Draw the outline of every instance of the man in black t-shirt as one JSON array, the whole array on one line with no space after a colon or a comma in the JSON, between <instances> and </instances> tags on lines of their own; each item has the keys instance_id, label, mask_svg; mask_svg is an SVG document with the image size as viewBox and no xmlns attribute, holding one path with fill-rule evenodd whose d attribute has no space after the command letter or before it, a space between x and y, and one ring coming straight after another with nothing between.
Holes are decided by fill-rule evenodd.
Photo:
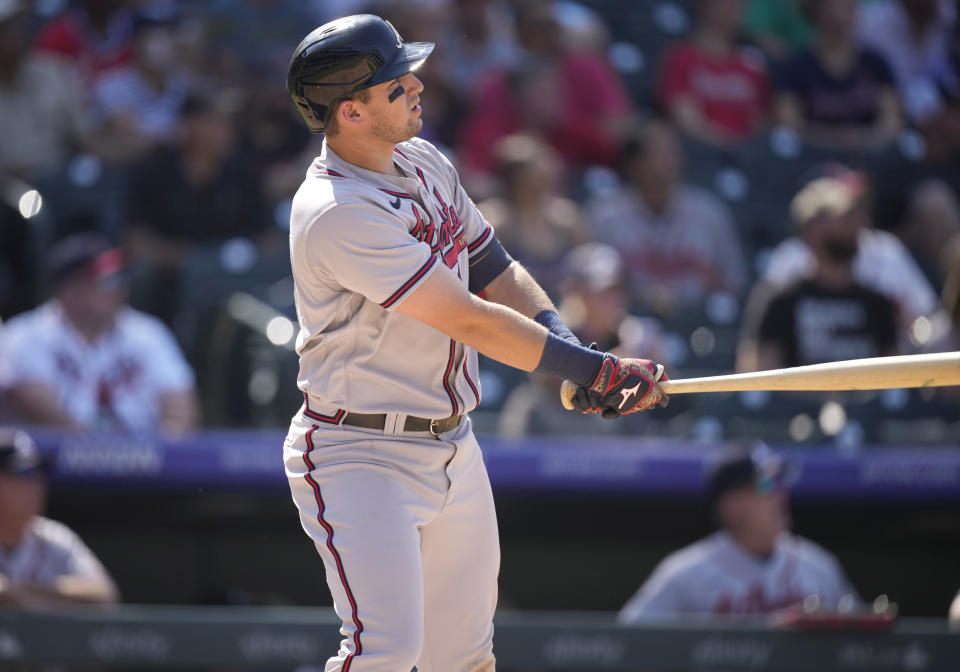
<instances>
[{"instance_id":1,"label":"man in black t-shirt","mask_svg":"<svg viewBox=\"0 0 960 672\"><path fill-rule=\"evenodd\" d=\"M815 264L811 275L787 286L757 285L748 302L738 354L738 370L750 371L895 354L898 337L894 304L887 297L857 283L853 276L852 262L857 252L859 235L864 223L865 212L856 192L842 177L820 177L803 187L791 202L791 215L800 228L800 234L813 253Z\"/></svg>"}]
</instances>

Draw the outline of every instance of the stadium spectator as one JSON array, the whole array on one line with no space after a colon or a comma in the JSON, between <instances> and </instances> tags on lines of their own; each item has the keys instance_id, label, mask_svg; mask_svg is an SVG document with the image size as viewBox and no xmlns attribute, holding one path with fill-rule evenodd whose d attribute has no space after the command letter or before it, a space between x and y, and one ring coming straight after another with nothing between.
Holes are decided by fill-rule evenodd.
<instances>
[{"instance_id":1,"label":"stadium spectator","mask_svg":"<svg viewBox=\"0 0 960 672\"><path fill-rule=\"evenodd\" d=\"M46 494L45 463L32 438L24 431L0 427L0 604L22 607L55 607L76 603L111 604L120 600L117 588L106 569L76 533L63 524L43 516Z\"/></svg>"},{"instance_id":2,"label":"stadium spectator","mask_svg":"<svg viewBox=\"0 0 960 672\"><path fill-rule=\"evenodd\" d=\"M122 162L131 161L145 154L160 143L172 142L175 136L179 113L191 87L191 77L178 62L177 15L171 11L144 12L135 15L132 32L132 60L128 65L115 68L103 74L95 86L95 109L104 127L103 134L110 138L115 149L115 159Z\"/></svg>"},{"instance_id":3,"label":"stadium spectator","mask_svg":"<svg viewBox=\"0 0 960 672\"><path fill-rule=\"evenodd\" d=\"M521 56L514 35L512 17L509 6L502 0L453 0L452 5L452 19L442 39L447 50L446 57L441 65L445 79L462 98L472 95L474 87L491 72L515 67Z\"/></svg>"},{"instance_id":4,"label":"stadium spectator","mask_svg":"<svg viewBox=\"0 0 960 672\"><path fill-rule=\"evenodd\" d=\"M61 240L50 253L50 269L53 297L37 308L14 317L4 327L0 358L4 362L0 389L5 389L17 422L86 430L177 435L195 428L199 411L193 384L194 377L171 333L156 319L127 307L123 252L96 234L77 234Z\"/></svg>"},{"instance_id":5,"label":"stadium spectator","mask_svg":"<svg viewBox=\"0 0 960 672\"><path fill-rule=\"evenodd\" d=\"M659 103L681 131L701 141L724 146L732 145L749 139L764 125L769 114L770 99L769 84L764 60L760 52L742 49L736 44L742 17L742 4L740 0L695 0L696 25L691 36L667 49L660 63L658 89Z\"/></svg>"},{"instance_id":6,"label":"stadium spectator","mask_svg":"<svg viewBox=\"0 0 960 672\"><path fill-rule=\"evenodd\" d=\"M133 15L126 0L79 0L67 10L42 27L33 45L37 51L56 56L70 63L79 69L82 88L87 98L92 97L93 88L101 75L112 68L127 65L132 57L131 37Z\"/></svg>"},{"instance_id":7,"label":"stadium spectator","mask_svg":"<svg viewBox=\"0 0 960 672\"><path fill-rule=\"evenodd\" d=\"M793 52L809 47L814 38L814 29L799 10L797 0L747 0L743 16L743 29L746 37L754 41L772 60L783 60Z\"/></svg>"},{"instance_id":8,"label":"stadium spectator","mask_svg":"<svg viewBox=\"0 0 960 672\"><path fill-rule=\"evenodd\" d=\"M303 38L304 26L320 26L318 14L326 9L324 3L299 0L210 0L200 3L181 3L193 5L190 9L199 20L215 54L215 66L222 84L239 85L251 82L282 81L288 64L290 51Z\"/></svg>"},{"instance_id":9,"label":"stadium spectator","mask_svg":"<svg viewBox=\"0 0 960 672\"><path fill-rule=\"evenodd\" d=\"M647 309L668 316L702 300L711 292L724 291L739 294L745 289L747 272L737 233L728 208L711 193L683 182L683 157L676 132L668 122L652 121L636 129L625 141L622 152L623 185L614 191L603 191L592 197L586 207L594 239L615 246L623 256L634 297Z\"/></svg>"},{"instance_id":10,"label":"stadium spectator","mask_svg":"<svg viewBox=\"0 0 960 672\"><path fill-rule=\"evenodd\" d=\"M886 159L870 164L876 174L877 212L878 225L896 232L908 246L934 284L942 283L951 268L943 254L948 248L946 241L960 231L960 21L957 21L949 57L933 75L927 101L915 119L923 139L922 161L916 156L905 157L902 152L890 152Z\"/></svg>"},{"instance_id":11,"label":"stadium spectator","mask_svg":"<svg viewBox=\"0 0 960 672\"><path fill-rule=\"evenodd\" d=\"M790 208L792 218L800 229L800 236L809 249L813 259L810 275L801 277L789 285L776 287L760 281L753 290L743 317L743 331L738 348L737 367L741 372L896 354L899 341L895 306L891 299L863 285L856 279L853 268L864 226L864 209L858 206L859 192L843 177L820 177L805 185L792 200Z\"/></svg>"},{"instance_id":12,"label":"stadium spectator","mask_svg":"<svg viewBox=\"0 0 960 672\"><path fill-rule=\"evenodd\" d=\"M533 136L518 134L502 138L494 148L495 173L500 179L502 187L500 195L486 199L479 204L481 211L494 228L499 239L512 256L532 272L551 297L558 297L559 282L564 272L560 260L573 247L588 240L589 235L584 215L576 203L562 194L561 173L562 166L556 152L548 145Z\"/></svg>"},{"instance_id":13,"label":"stadium spectator","mask_svg":"<svg viewBox=\"0 0 960 672\"><path fill-rule=\"evenodd\" d=\"M947 56L957 16L955 0L877 0L866 5L861 9L858 30L860 40L883 56L891 68L902 99L912 121L923 107L930 76L941 67Z\"/></svg>"},{"instance_id":14,"label":"stadium spectator","mask_svg":"<svg viewBox=\"0 0 960 672\"><path fill-rule=\"evenodd\" d=\"M862 224L858 239L857 252L853 260L853 277L863 285L891 299L895 304L899 333L904 337L917 319L925 318L942 324L942 316L938 316L936 291L899 237L888 231L876 228L869 213L867 175L852 170L840 163L831 162L814 167L808 175L806 182L825 176L840 179L849 189ZM815 262L813 254L801 235L794 235L783 241L774 248L767 261L763 276L765 282L779 286L788 285L810 275L814 271ZM934 205L933 194L922 195L919 202L932 209ZM905 350L910 346L906 341L898 345Z\"/></svg>"},{"instance_id":15,"label":"stadium spectator","mask_svg":"<svg viewBox=\"0 0 960 672\"><path fill-rule=\"evenodd\" d=\"M137 298L140 306L170 323L177 311L180 291L178 274L192 250L204 245L220 243L232 237L256 237L274 228L263 197L260 166L248 160L236 141L236 101L227 93L214 95L190 94L182 107L176 145L148 156L133 168L127 195L127 242L138 271L144 274L146 292Z\"/></svg>"},{"instance_id":16,"label":"stadium spectator","mask_svg":"<svg viewBox=\"0 0 960 672\"><path fill-rule=\"evenodd\" d=\"M558 310L567 325L583 343L597 343L600 350L613 352L624 357L638 357L644 352L657 361L666 361L667 357L662 339L662 327L656 318L642 318L630 314L630 290L620 254L615 247L602 243L585 243L574 248L565 256L561 264L565 271L558 303Z\"/></svg>"},{"instance_id":17,"label":"stadium spectator","mask_svg":"<svg viewBox=\"0 0 960 672\"><path fill-rule=\"evenodd\" d=\"M834 610L844 601L854 605L859 600L835 556L813 542L790 532L789 488L792 466L763 446L731 448L710 470L707 488L712 515L719 531L670 555L661 562L641 587L626 603L617 615L620 623L634 623L657 617L684 615L768 615L797 606L811 596L817 596L821 609Z\"/></svg>"},{"instance_id":18,"label":"stadium spectator","mask_svg":"<svg viewBox=\"0 0 960 672\"><path fill-rule=\"evenodd\" d=\"M532 0L515 5L519 43L523 51L516 67L495 73L477 86L470 111L460 130L457 150L468 182L470 173L488 174L493 166L492 147L500 137L519 132L526 132L540 136L557 150L564 162L575 168L612 163L616 156L618 141L634 116L632 105L622 81L606 61L591 53L569 49L553 12L552 3L544 0Z\"/></svg>"},{"instance_id":19,"label":"stadium spectator","mask_svg":"<svg viewBox=\"0 0 960 672\"><path fill-rule=\"evenodd\" d=\"M44 54L32 53L27 49L29 37L29 5L23 0L6 0L0 4L0 172L30 181L50 175L63 165L70 155L85 145L87 133L84 117L84 93L78 84L74 66Z\"/></svg>"},{"instance_id":20,"label":"stadium spectator","mask_svg":"<svg viewBox=\"0 0 960 672\"><path fill-rule=\"evenodd\" d=\"M630 299L624 267L616 248L602 243L586 243L573 248L557 265L564 272L557 300L558 312L577 337L585 344L596 342L599 348L623 357L653 357L663 362L666 354L662 338L663 330L658 320L631 315L629 311ZM513 389L504 404L499 419L498 430L501 435L516 436L547 434L614 434L637 435L649 422L649 416L624 416L615 423L598 418L584 418L563 409L559 402L559 380L531 374L527 381Z\"/></svg>"},{"instance_id":21,"label":"stadium spectator","mask_svg":"<svg viewBox=\"0 0 960 672\"><path fill-rule=\"evenodd\" d=\"M803 5L805 12L817 29L817 39L811 48L797 54L784 65L776 83L775 117L778 123L796 131L809 143L852 152L860 152L885 146L904 128L900 104L890 66L881 54L861 44L856 36L857 0L806 0Z\"/></svg>"}]
</instances>

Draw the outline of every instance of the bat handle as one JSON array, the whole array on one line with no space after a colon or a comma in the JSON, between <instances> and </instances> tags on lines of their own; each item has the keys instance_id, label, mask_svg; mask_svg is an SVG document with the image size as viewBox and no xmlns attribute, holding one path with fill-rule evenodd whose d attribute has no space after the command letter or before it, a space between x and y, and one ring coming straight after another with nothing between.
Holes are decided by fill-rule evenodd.
<instances>
[{"instance_id":1,"label":"bat handle","mask_svg":"<svg viewBox=\"0 0 960 672\"><path fill-rule=\"evenodd\" d=\"M576 383L570 380L564 380L562 384L560 394L563 407L568 410L576 410L573 404L573 400L576 394L578 386Z\"/></svg>"}]
</instances>

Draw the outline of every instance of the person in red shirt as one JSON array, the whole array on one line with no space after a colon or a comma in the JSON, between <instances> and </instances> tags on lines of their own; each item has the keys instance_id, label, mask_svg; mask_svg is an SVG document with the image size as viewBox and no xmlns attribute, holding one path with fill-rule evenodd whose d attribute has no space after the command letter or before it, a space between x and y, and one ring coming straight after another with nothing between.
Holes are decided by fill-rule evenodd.
<instances>
[{"instance_id":1,"label":"person in red shirt","mask_svg":"<svg viewBox=\"0 0 960 672\"><path fill-rule=\"evenodd\" d=\"M761 56L738 48L736 42L742 14L741 0L697 0L697 25L691 37L668 48L661 61L658 86L659 103L683 132L700 140L715 144L728 145L748 140L765 122L770 102L769 83L765 64Z\"/></svg>"},{"instance_id":2,"label":"person in red shirt","mask_svg":"<svg viewBox=\"0 0 960 672\"><path fill-rule=\"evenodd\" d=\"M498 139L517 132L524 132L538 136L552 146L567 164L582 167L598 164L612 164L617 156L618 141L634 116L632 104L621 81L607 62L592 53L566 48L550 2L526 2L517 6L517 30L526 56L516 68L497 72L479 84L470 113L461 127L458 151L465 172L487 174L492 170L494 161L492 149Z\"/></svg>"},{"instance_id":3,"label":"person in red shirt","mask_svg":"<svg viewBox=\"0 0 960 672\"><path fill-rule=\"evenodd\" d=\"M118 66L128 65L132 58L132 15L122 0L83 0L74 7L46 24L37 35L34 47L38 51L60 56L79 67L86 89L92 91L93 84L102 72Z\"/></svg>"}]
</instances>

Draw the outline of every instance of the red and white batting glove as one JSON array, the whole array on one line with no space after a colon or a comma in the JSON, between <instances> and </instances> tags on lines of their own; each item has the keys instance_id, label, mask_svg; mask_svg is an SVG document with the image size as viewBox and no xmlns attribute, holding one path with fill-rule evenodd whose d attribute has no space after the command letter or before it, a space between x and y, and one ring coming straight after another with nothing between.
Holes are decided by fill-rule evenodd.
<instances>
[{"instance_id":1,"label":"red and white batting glove","mask_svg":"<svg viewBox=\"0 0 960 672\"><path fill-rule=\"evenodd\" d=\"M665 373L664 367L649 360L628 358L620 359L607 355L595 380L588 386L579 386L572 402L575 408L583 413L601 413L604 418L611 419L627 414L645 410L655 406L666 407L670 398L660 390L656 383L662 380L669 380Z\"/></svg>"}]
</instances>

